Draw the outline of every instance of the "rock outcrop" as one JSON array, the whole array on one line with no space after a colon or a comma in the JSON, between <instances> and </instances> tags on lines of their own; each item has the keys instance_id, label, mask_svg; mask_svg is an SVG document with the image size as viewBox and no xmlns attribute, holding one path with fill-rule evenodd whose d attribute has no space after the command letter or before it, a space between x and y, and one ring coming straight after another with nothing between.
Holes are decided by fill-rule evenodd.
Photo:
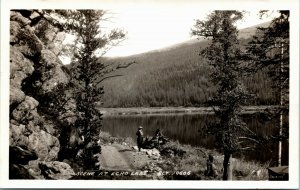
<instances>
[{"instance_id":1,"label":"rock outcrop","mask_svg":"<svg viewBox=\"0 0 300 190\"><path fill-rule=\"evenodd\" d=\"M9 167L9 178L12 179L34 179L34 177L32 176L24 165L29 164L27 163L31 160L35 160L38 158L35 152L30 151L24 148L17 146L10 146L9 149L9 156L10 160Z\"/></svg>"},{"instance_id":2,"label":"rock outcrop","mask_svg":"<svg viewBox=\"0 0 300 190\"><path fill-rule=\"evenodd\" d=\"M65 37L64 33L49 25L45 31L42 26L48 22L42 19L37 19L40 15L37 11L31 10L18 10L11 11L10 22L10 131L10 144L13 154L10 154L10 178L32 178L39 179L43 178L56 179L69 179L73 172L71 167L65 163L56 161L60 149L60 145L54 125L51 120L47 121L48 118L39 110L40 100L39 96L49 93L59 84L67 84L69 79L62 69L62 63L57 57L62 48L62 43ZM23 154L28 155L32 154L36 156L29 157L34 164L28 164L28 160L21 159ZM39 20L36 24L32 22ZM50 171L55 172L52 175ZM49 170L48 172L43 170Z\"/></svg>"},{"instance_id":3,"label":"rock outcrop","mask_svg":"<svg viewBox=\"0 0 300 190\"><path fill-rule=\"evenodd\" d=\"M36 179L58 179L56 180L63 179L68 179L72 178L75 174L73 170L70 166L69 164L63 162L55 161L50 162L40 161L30 161L28 165L28 173Z\"/></svg>"}]
</instances>

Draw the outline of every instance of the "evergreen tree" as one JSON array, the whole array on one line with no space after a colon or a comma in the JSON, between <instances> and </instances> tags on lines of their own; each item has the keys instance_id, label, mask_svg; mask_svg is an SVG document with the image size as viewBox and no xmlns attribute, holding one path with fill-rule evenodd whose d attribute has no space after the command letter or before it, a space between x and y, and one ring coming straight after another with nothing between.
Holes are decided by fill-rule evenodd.
<instances>
[{"instance_id":1,"label":"evergreen tree","mask_svg":"<svg viewBox=\"0 0 300 190\"><path fill-rule=\"evenodd\" d=\"M268 69L270 78L272 78L273 84L273 89L278 96L277 100L279 107L275 113L270 113L275 117L279 118L279 135L275 138L279 142L278 159L278 164L280 167L281 163L282 140L287 139L288 137L288 126L284 124L284 116L288 115L289 109L289 15L290 15L289 11L281 10L283 11L278 11L279 16L273 19L268 27L264 28L258 28L256 34L253 39L249 44L248 51L250 59L254 64L256 72L263 69ZM266 15L268 11L261 11L261 15Z\"/></svg>"},{"instance_id":2,"label":"evergreen tree","mask_svg":"<svg viewBox=\"0 0 300 190\"><path fill-rule=\"evenodd\" d=\"M217 94L211 99L210 104L214 109L215 113L218 118L218 122L210 126L210 131L216 135L218 143L222 148L224 152L223 173L223 180L231 180L230 161L231 155L241 149L239 140L248 136L256 136L253 132L249 130L241 118L241 105L245 105L249 96L241 83L243 74L243 63L240 59L242 53L240 49L238 38L238 31L234 24L243 17L242 12L236 11L215 11L209 14L206 21L197 20L191 34L212 39L209 46L201 51L201 53L208 61L212 68L211 80L217 87Z\"/></svg>"},{"instance_id":3,"label":"evergreen tree","mask_svg":"<svg viewBox=\"0 0 300 190\"><path fill-rule=\"evenodd\" d=\"M114 29L108 32L104 32L101 26L103 22L107 20L105 11L101 10L46 10L39 14L53 25L59 26L61 30L74 36L75 40L70 46L66 46L63 53L72 58L70 66L64 68L70 77L70 82L63 91L63 93L53 94L54 97L59 97L62 102L67 101L71 101L73 113L70 117L76 117L75 123L67 123L61 133L61 143L64 148L61 152L61 160L65 157L70 158L75 157L80 164L86 169L91 169L95 167L95 163L97 159L94 155L101 152L101 148L99 141L99 135L102 122L102 115L98 108L102 103L102 97L104 92L101 82L106 79L117 75L107 76L112 71L121 68L127 68L131 63L121 67L118 64L117 68L110 68L102 62L100 58L111 48L119 43L124 39L125 35L122 30ZM59 103L60 101L55 101Z\"/></svg>"},{"instance_id":4,"label":"evergreen tree","mask_svg":"<svg viewBox=\"0 0 300 190\"><path fill-rule=\"evenodd\" d=\"M102 104L102 97L104 92L102 82L109 78L120 76L121 75L110 75L113 71L125 68L136 62L123 63L119 63L111 65L103 62L102 56L113 47L117 45L124 40L125 36L124 32L118 29L114 29L105 32L102 26L103 22L109 20L105 11L101 10L33 10L39 14L38 19L43 19L51 25L66 33L73 35L75 39L71 44L65 45L63 50L59 56L66 56L71 58L71 64L66 66L61 66L70 79L69 84L62 86L58 86L56 91L47 96L48 102L43 106L52 117L59 116L65 120L61 123L60 137L61 149L59 153L59 159L77 159L76 162L81 164L86 169L94 168L97 161L95 154L100 153L101 149L99 142L99 135L102 122L102 115L98 109Z\"/></svg>"},{"instance_id":5,"label":"evergreen tree","mask_svg":"<svg viewBox=\"0 0 300 190\"><path fill-rule=\"evenodd\" d=\"M69 19L67 24L68 28L76 37L76 46L74 46L73 59L71 63L72 84L74 85L73 91L76 102L76 104L78 115L75 125L79 130L80 136L82 136L84 140L84 145L82 157L84 162L84 166L88 168L92 168L97 160L93 160L94 154L99 153L99 146L98 142L99 138L102 116L98 108L97 104L102 103L103 90L103 86L98 86L105 77L106 79L105 65L99 61L98 55L103 56L109 48L124 38L124 32L117 30L113 30L107 35L102 32L100 27L101 21L103 21L105 12L101 10L78 10L69 12Z\"/></svg>"}]
</instances>

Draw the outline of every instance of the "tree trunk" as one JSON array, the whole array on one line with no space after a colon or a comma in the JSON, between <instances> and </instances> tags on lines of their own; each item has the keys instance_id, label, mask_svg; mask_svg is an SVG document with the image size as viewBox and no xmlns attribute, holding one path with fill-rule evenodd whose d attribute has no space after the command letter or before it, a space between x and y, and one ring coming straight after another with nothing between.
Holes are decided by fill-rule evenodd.
<instances>
[{"instance_id":1,"label":"tree trunk","mask_svg":"<svg viewBox=\"0 0 300 190\"><path fill-rule=\"evenodd\" d=\"M283 122L283 115L282 110L280 110L280 122L279 131L279 135L278 150L278 166L281 166L282 158L282 142L281 137L282 139ZM282 107L282 96L281 98L281 105ZM279 108L281 109L283 108Z\"/></svg>"},{"instance_id":2,"label":"tree trunk","mask_svg":"<svg viewBox=\"0 0 300 190\"><path fill-rule=\"evenodd\" d=\"M231 155L230 153L226 153L225 151L224 155L223 170L223 180L232 180L232 169L230 161Z\"/></svg>"},{"instance_id":3,"label":"tree trunk","mask_svg":"<svg viewBox=\"0 0 300 190\"><path fill-rule=\"evenodd\" d=\"M281 55L280 72L280 110L280 118L279 135L280 140L279 138L278 157L278 166L281 166L282 150L282 139L281 141L283 126L283 114L282 110L283 104L283 95L284 97L283 90L284 83L283 72L283 55L284 51L283 46L283 39L281 39Z\"/></svg>"}]
</instances>

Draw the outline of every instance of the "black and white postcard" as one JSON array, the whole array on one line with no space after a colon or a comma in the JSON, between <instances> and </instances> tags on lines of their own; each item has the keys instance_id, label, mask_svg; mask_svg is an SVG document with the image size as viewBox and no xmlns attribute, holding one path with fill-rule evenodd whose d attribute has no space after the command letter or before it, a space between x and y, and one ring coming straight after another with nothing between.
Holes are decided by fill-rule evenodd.
<instances>
[{"instance_id":1,"label":"black and white postcard","mask_svg":"<svg viewBox=\"0 0 300 190\"><path fill-rule=\"evenodd\" d=\"M108 188L299 188L299 4L298 0L238 1L229 0L221 1L147 0L143 1L125 0L76 1L33 0L29 1L14 0L1 2L1 187L54 187L81 188L85 187Z\"/></svg>"}]
</instances>

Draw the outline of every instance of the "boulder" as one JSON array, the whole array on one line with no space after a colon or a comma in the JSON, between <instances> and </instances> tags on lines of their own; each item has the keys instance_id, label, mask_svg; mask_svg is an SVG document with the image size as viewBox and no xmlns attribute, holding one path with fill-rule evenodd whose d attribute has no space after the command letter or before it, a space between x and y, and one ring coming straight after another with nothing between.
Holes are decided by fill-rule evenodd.
<instances>
[{"instance_id":1,"label":"boulder","mask_svg":"<svg viewBox=\"0 0 300 190\"><path fill-rule=\"evenodd\" d=\"M138 151L138 146L132 146L132 149Z\"/></svg>"},{"instance_id":2,"label":"boulder","mask_svg":"<svg viewBox=\"0 0 300 190\"><path fill-rule=\"evenodd\" d=\"M160 153L159 150L158 150L155 148L151 149L146 151L147 155L149 155L151 157L160 157Z\"/></svg>"},{"instance_id":3,"label":"boulder","mask_svg":"<svg viewBox=\"0 0 300 190\"><path fill-rule=\"evenodd\" d=\"M34 69L33 65L35 64L30 60L24 57L24 56L16 47L12 46L10 46L10 82L12 86L16 87L21 88L22 81L27 77L33 73Z\"/></svg>"},{"instance_id":4,"label":"boulder","mask_svg":"<svg viewBox=\"0 0 300 190\"><path fill-rule=\"evenodd\" d=\"M18 146L10 146L9 149L9 160L10 164L14 163L15 164L19 164L26 165L30 160L34 160L38 159L38 158L35 152L27 150L26 148L22 148Z\"/></svg>"},{"instance_id":5,"label":"boulder","mask_svg":"<svg viewBox=\"0 0 300 190\"><path fill-rule=\"evenodd\" d=\"M70 81L69 80L67 76L63 71L61 68L62 65L61 62L53 52L49 50L46 49L41 51L41 58L40 62L48 69L51 76L49 79L43 80L42 78L43 82L42 87L45 93L49 92L55 88L58 84L66 84Z\"/></svg>"},{"instance_id":6,"label":"boulder","mask_svg":"<svg viewBox=\"0 0 300 190\"><path fill-rule=\"evenodd\" d=\"M25 95L23 91L19 88L12 86L10 88L10 105L15 104L13 105L20 104L23 100L24 102L25 96Z\"/></svg>"},{"instance_id":7,"label":"boulder","mask_svg":"<svg viewBox=\"0 0 300 190\"><path fill-rule=\"evenodd\" d=\"M31 12L31 13L29 17L32 21L34 19L41 16L40 15L40 14L35 11Z\"/></svg>"},{"instance_id":8,"label":"boulder","mask_svg":"<svg viewBox=\"0 0 300 190\"><path fill-rule=\"evenodd\" d=\"M18 125L10 124L10 132L9 130L10 136L10 145L13 146L27 146L28 144L28 137L26 133L26 126L21 124L22 125Z\"/></svg>"},{"instance_id":9,"label":"boulder","mask_svg":"<svg viewBox=\"0 0 300 190\"><path fill-rule=\"evenodd\" d=\"M32 160L36 160L38 158L34 151L30 151L23 146L24 147L16 146L10 146L9 149L9 179L34 179L34 177L32 176L24 165L28 164L28 162Z\"/></svg>"},{"instance_id":10,"label":"boulder","mask_svg":"<svg viewBox=\"0 0 300 190\"><path fill-rule=\"evenodd\" d=\"M58 32L53 40L53 42L51 42L47 47L56 55L60 55L58 54L62 51L63 47L63 42L65 38L66 34L63 32Z\"/></svg>"},{"instance_id":11,"label":"boulder","mask_svg":"<svg viewBox=\"0 0 300 190\"><path fill-rule=\"evenodd\" d=\"M31 175L36 179L54 179L59 180L70 179L73 175L74 177L75 173L69 164L63 162L55 161L50 162L42 161L30 161L28 165L28 170Z\"/></svg>"},{"instance_id":12,"label":"boulder","mask_svg":"<svg viewBox=\"0 0 300 190\"><path fill-rule=\"evenodd\" d=\"M11 21L15 21L17 22L23 27L31 23L31 21L27 18L23 17L20 13L15 11L11 11L10 14L10 19Z\"/></svg>"},{"instance_id":13,"label":"boulder","mask_svg":"<svg viewBox=\"0 0 300 190\"><path fill-rule=\"evenodd\" d=\"M18 36L19 32L21 29L21 27L18 22L14 21L11 21L10 24L10 43L17 43L19 41Z\"/></svg>"},{"instance_id":14,"label":"boulder","mask_svg":"<svg viewBox=\"0 0 300 190\"><path fill-rule=\"evenodd\" d=\"M11 164L10 162L9 167L9 179L35 179L30 173L27 169L27 168L21 165L17 164Z\"/></svg>"},{"instance_id":15,"label":"boulder","mask_svg":"<svg viewBox=\"0 0 300 190\"><path fill-rule=\"evenodd\" d=\"M55 128L54 124L50 121L46 120L45 120L43 124L43 130L50 134L54 136L58 136L57 131Z\"/></svg>"},{"instance_id":16,"label":"boulder","mask_svg":"<svg viewBox=\"0 0 300 190\"><path fill-rule=\"evenodd\" d=\"M39 117L37 113L36 107L37 107L39 103L34 98L27 96L26 96L24 101L17 106L12 112L12 118L20 123L27 124L29 120L37 120Z\"/></svg>"},{"instance_id":17,"label":"boulder","mask_svg":"<svg viewBox=\"0 0 300 190\"><path fill-rule=\"evenodd\" d=\"M28 141L28 148L32 150L35 150L40 160L50 161L55 160L57 159L58 151L59 153L60 146L59 142L57 138L42 130L39 132L35 132L30 135Z\"/></svg>"},{"instance_id":18,"label":"boulder","mask_svg":"<svg viewBox=\"0 0 300 190\"><path fill-rule=\"evenodd\" d=\"M156 156L160 156L160 151L158 149L154 148L152 150L152 155Z\"/></svg>"},{"instance_id":19,"label":"boulder","mask_svg":"<svg viewBox=\"0 0 300 190\"><path fill-rule=\"evenodd\" d=\"M18 44L15 44L15 45L19 50L22 53L26 56L29 57L34 57L40 54L41 50L43 49L43 45L41 41L39 39L34 33L32 28L30 26L26 25L25 28L23 28L20 30L18 35L20 40Z\"/></svg>"}]
</instances>

